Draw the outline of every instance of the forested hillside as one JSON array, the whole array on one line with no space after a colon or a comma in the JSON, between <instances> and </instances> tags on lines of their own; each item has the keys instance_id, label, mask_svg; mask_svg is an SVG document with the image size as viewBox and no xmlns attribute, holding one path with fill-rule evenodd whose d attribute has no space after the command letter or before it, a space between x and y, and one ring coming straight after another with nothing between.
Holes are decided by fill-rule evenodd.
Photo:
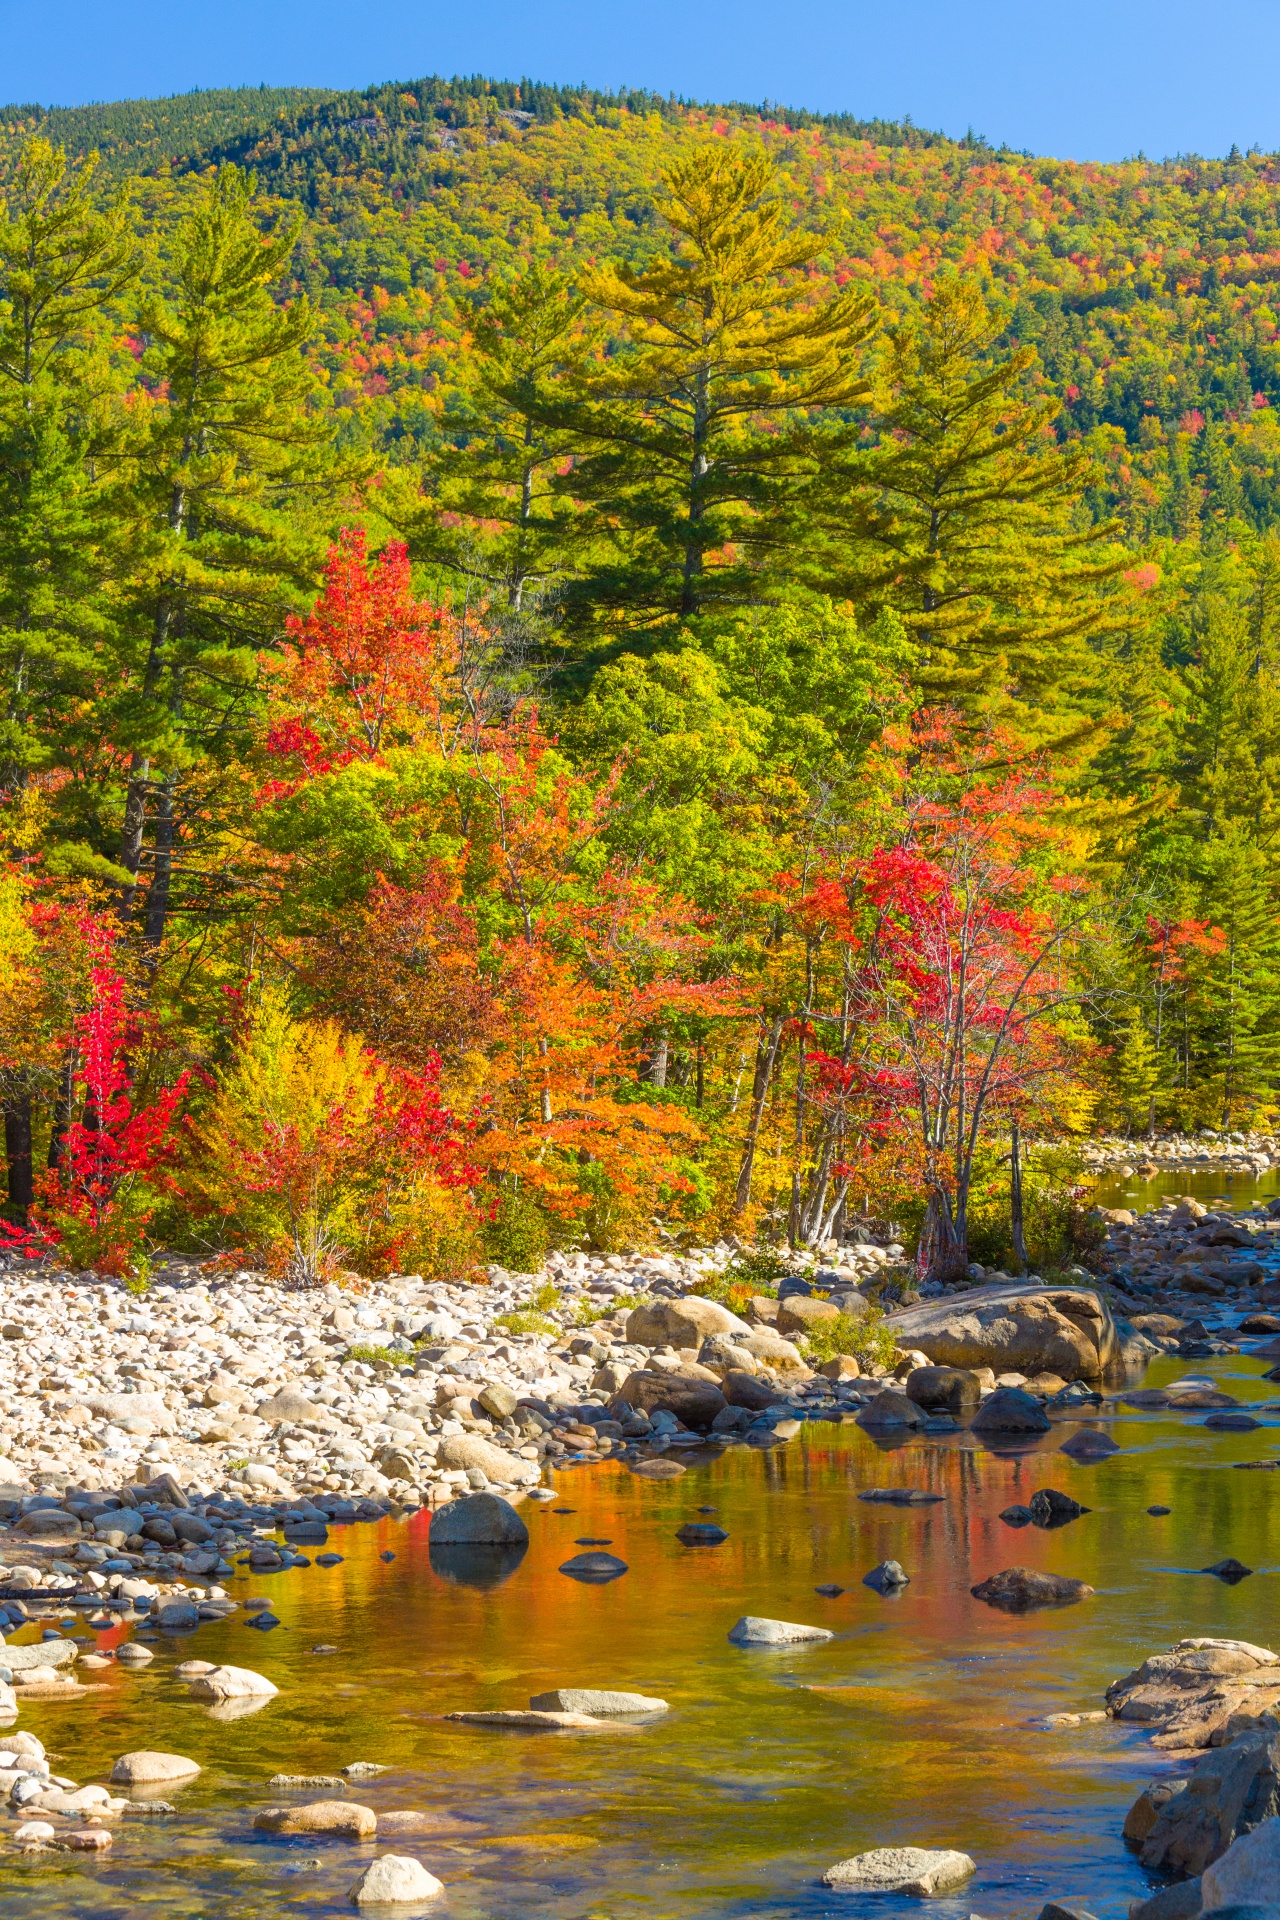
<instances>
[{"instance_id":1,"label":"forested hillside","mask_svg":"<svg viewBox=\"0 0 1280 1920\"><path fill-rule=\"evenodd\" d=\"M1065 1143L1099 1122L1238 1126L1274 1104L1280 1082L1274 719L1277 681L1280 167L1271 155L1076 166L879 122L436 77L349 94L265 89L71 110L0 111L5 226L0 229L0 652L6 848L0 1011L11 1217L128 1266L153 1234L257 1251L312 1277L338 1263L451 1265L586 1234L602 1245L683 1221L822 1242L854 1207L921 1219L925 1267L952 1268L974 1234L1012 1234L1001 1173L1020 1130ZM1069 1209L1042 1162L1038 1258L1057 1257Z\"/></svg>"}]
</instances>

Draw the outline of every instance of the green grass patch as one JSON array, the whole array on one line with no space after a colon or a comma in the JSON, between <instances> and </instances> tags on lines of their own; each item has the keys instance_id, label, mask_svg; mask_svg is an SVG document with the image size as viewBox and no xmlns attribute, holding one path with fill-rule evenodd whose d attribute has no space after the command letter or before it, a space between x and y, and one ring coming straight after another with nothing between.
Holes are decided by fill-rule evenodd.
<instances>
[{"instance_id":1,"label":"green grass patch","mask_svg":"<svg viewBox=\"0 0 1280 1920\"><path fill-rule=\"evenodd\" d=\"M549 1319L545 1314L530 1308L510 1310L495 1317L494 1325L513 1335L526 1336L541 1334L558 1334L561 1330L558 1324Z\"/></svg>"},{"instance_id":2,"label":"green grass patch","mask_svg":"<svg viewBox=\"0 0 1280 1920\"><path fill-rule=\"evenodd\" d=\"M638 1296L625 1294L613 1297L608 1305L596 1305L584 1299L576 1304L569 1325L576 1329L585 1329L621 1310L630 1310L641 1303Z\"/></svg>"},{"instance_id":3,"label":"green grass patch","mask_svg":"<svg viewBox=\"0 0 1280 1920\"><path fill-rule=\"evenodd\" d=\"M348 1348L345 1361L355 1361L370 1365L383 1363L395 1366L405 1365L411 1357L402 1351L379 1345L359 1345Z\"/></svg>"},{"instance_id":4,"label":"green grass patch","mask_svg":"<svg viewBox=\"0 0 1280 1920\"><path fill-rule=\"evenodd\" d=\"M896 1337L879 1310L873 1309L860 1318L841 1313L836 1319L818 1322L796 1342L807 1361L816 1368L842 1355L852 1356L863 1366L879 1365L888 1368L893 1364L897 1349Z\"/></svg>"}]
</instances>

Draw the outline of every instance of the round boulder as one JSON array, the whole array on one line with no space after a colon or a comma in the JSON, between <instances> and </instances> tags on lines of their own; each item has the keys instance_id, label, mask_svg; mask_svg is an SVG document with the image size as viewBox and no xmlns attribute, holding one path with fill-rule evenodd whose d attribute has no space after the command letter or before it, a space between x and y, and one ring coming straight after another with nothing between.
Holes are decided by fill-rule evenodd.
<instances>
[{"instance_id":1,"label":"round boulder","mask_svg":"<svg viewBox=\"0 0 1280 1920\"><path fill-rule=\"evenodd\" d=\"M1037 1399L1018 1388L1008 1387L998 1389L983 1400L971 1423L974 1431L1043 1433L1050 1430L1051 1422Z\"/></svg>"},{"instance_id":2,"label":"round boulder","mask_svg":"<svg viewBox=\"0 0 1280 1920\"><path fill-rule=\"evenodd\" d=\"M797 1294L788 1297L780 1303L776 1325L781 1335L804 1334L822 1324L837 1321L841 1316L840 1308L832 1302Z\"/></svg>"},{"instance_id":3,"label":"round boulder","mask_svg":"<svg viewBox=\"0 0 1280 1920\"><path fill-rule=\"evenodd\" d=\"M1024 1612L1039 1608L1072 1604L1093 1593L1094 1589L1082 1581L1025 1568L1015 1567L1003 1571L972 1587L971 1595L1005 1612Z\"/></svg>"},{"instance_id":4,"label":"round boulder","mask_svg":"<svg viewBox=\"0 0 1280 1920\"><path fill-rule=\"evenodd\" d=\"M528 1546L529 1537L526 1525L514 1508L506 1501L491 1493L478 1493L451 1501L437 1511L430 1521L430 1541L436 1545Z\"/></svg>"},{"instance_id":5,"label":"round boulder","mask_svg":"<svg viewBox=\"0 0 1280 1920\"><path fill-rule=\"evenodd\" d=\"M746 1322L718 1303L695 1294L676 1299L650 1301L634 1308L628 1316L625 1329L626 1343L650 1347L700 1348L704 1339L719 1332L746 1336L750 1331Z\"/></svg>"},{"instance_id":6,"label":"round boulder","mask_svg":"<svg viewBox=\"0 0 1280 1920\"><path fill-rule=\"evenodd\" d=\"M350 1890L349 1896L356 1905L410 1905L437 1896L443 1892L443 1885L413 1857L385 1854L372 1861Z\"/></svg>"},{"instance_id":7,"label":"round boulder","mask_svg":"<svg viewBox=\"0 0 1280 1920\"><path fill-rule=\"evenodd\" d=\"M341 1801L319 1801L298 1806L271 1807L260 1810L254 1817L253 1824L256 1829L279 1834L322 1834L357 1840L369 1839L376 1833L377 1817L373 1809L353 1802Z\"/></svg>"},{"instance_id":8,"label":"round boulder","mask_svg":"<svg viewBox=\"0 0 1280 1920\"><path fill-rule=\"evenodd\" d=\"M137 1786L165 1783L169 1784L192 1779L202 1771L200 1764L183 1756L151 1750L139 1750L122 1756L115 1761L110 1776L112 1785Z\"/></svg>"},{"instance_id":9,"label":"round boulder","mask_svg":"<svg viewBox=\"0 0 1280 1920\"><path fill-rule=\"evenodd\" d=\"M728 1404L725 1395L713 1381L692 1378L686 1375L642 1370L631 1373L610 1404L609 1411L614 1418L624 1417L626 1410L636 1408L650 1414L660 1410L669 1411L687 1427L700 1431L709 1430L718 1412Z\"/></svg>"},{"instance_id":10,"label":"round boulder","mask_svg":"<svg viewBox=\"0 0 1280 1920\"><path fill-rule=\"evenodd\" d=\"M858 1423L866 1427L914 1427L919 1425L922 1417L918 1406L903 1393L887 1387L856 1415Z\"/></svg>"}]
</instances>

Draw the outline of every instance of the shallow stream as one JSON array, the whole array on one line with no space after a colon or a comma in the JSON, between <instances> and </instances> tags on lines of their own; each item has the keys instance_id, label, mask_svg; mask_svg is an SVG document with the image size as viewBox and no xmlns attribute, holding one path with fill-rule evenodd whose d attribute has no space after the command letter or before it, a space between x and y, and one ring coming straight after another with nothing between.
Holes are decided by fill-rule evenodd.
<instances>
[{"instance_id":1,"label":"shallow stream","mask_svg":"<svg viewBox=\"0 0 1280 1920\"><path fill-rule=\"evenodd\" d=\"M446 1884L446 1895L424 1910L448 1920L800 1920L920 1914L911 1899L831 1893L818 1883L824 1867L865 1848L896 1843L961 1847L978 1861L978 1876L957 1896L928 1904L936 1920L1035 1916L1046 1898L1077 1899L1102 1920L1120 1920L1150 1882L1120 1841L1123 1816L1143 1783L1170 1767L1137 1730L1109 1722L1050 1732L1031 1724L1046 1713L1098 1709L1106 1683L1184 1634L1229 1635L1274 1645L1280 1596L1280 1473L1234 1471L1233 1463L1277 1454L1280 1414L1250 1434L1206 1432L1202 1416L1107 1409L1102 1415L1123 1450L1098 1465L1078 1465L1056 1451L1077 1423L1060 1424L1031 1451L992 1453L963 1432L886 1446L849 1422L810 1422L790 1443L690 1457L682 1479L655 1483L613 1463L560 1470L555 1506L524 1503L532 1542L521 1563L493 1588L458 1585L431 1567L428 1515L331 1530L342 1565L236 1578L234 1594L267 1598L283 1624L265 1635L237 1616L157 1647L147 1671L105 1670L100 1689L70 1703L29 1702L18 1721L46 1741L56 1770L82 1783L105 1780L115 1755L146 1746L190 1755L206 1770L176 1794L174 1817L118 1822L109 1856L0 1855L0 1897L8 1920L47 1915L232 1917L351 1913L346 1892L374 1851L414 1853ZM426 1807L474 1818L474 1834L363 1844L255 1833L252 1812L285 1796L267 1786L272 1773L332 1773L357 1760L390 1768L347 1794L378 1809ZM644 1727L600 1734L535 1734L457 1726L439 1717L454 1709L526 1706L532 1694L561 1685L617 1686L667 1698L672 1711ZM975 1581L1018 1563L1085 1578L1097 1593L1067 1610L1008 1617L969 1596ZM171 1669L193 1656L262 1670L282 1691L259 1712L226 1722L188 1698ZM1262 1360L1243 1354L1207 1362L1156 1361L1144 1384L1209 1372L1245 1404L1276 1399ZM834 1641L786 1651L737 1650L725 1636L745 1611L835 1628ZM997 1515L1047 1484L1078 1497L1094 1511L1058 1531L1010 1530ZM609 1541L631 1570L608 1586L582 1586L557 1570L585 1541ZM858 1491L896 1484L943 1492L943 1504L906 1510L860 1503ZM898 1558L912 1578L900 1600L884 1600L860 1581L883 1558ZM718 1548L684 1548L674 1534L689 1519L715 1519L730 1535ZM1234 1588L1196 1570L1230 1554L1257 1570Z\"/></svg>"}]
</instances>

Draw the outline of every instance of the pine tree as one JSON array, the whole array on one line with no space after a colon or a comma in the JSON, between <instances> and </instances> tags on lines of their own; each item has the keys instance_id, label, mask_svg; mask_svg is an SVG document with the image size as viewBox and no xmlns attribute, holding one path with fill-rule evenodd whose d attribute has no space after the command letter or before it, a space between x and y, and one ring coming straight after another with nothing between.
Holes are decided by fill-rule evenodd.
<instances>
[{"instance_id":1,"label":"pine tree","mask_svg":"<svg viewBox=\"0 0 1280 1920\"><path fill-rule=\"evenodd\" d=\"M263 234L255 217L252 177L226 165L201 190L181 224L169 297L148 300L141 319L148 346L142 366L156 396L146 409L121 501L137 550L128 597L125 679L110 720L115 743L130 753L119 862L135 879L122 904L131 909L141 868L148 806L154 804L154 848L145 916L146 942L158 947L169 909L181 774L217 750L236 713L243 711L254 676L255 652L279 638L285 612L318 577L323 552L312 517L352 475L329 455L330 425L310 404L317 384L302 354L314 326L305 299L278 307L272 297L297 237L295 224Z\"/></svg>"},{"instance_id":2,"label":"pine tree","mask_svg":"<svg viewBox=\"0 0 1280 1920\"><path fill-rule=\"evenodd\" d=\"M584 372L592 338L583 321L585 302L565 278L536 265L496 293L476 319L470 376L443 418L446 445L430 457L421 476L421 494L388 498L381 509L407 538L414 560L482 584L518 615L548 597L573 562L579 516L566 496L552 490L552 476L571 459L577 440L555 417L562 384Z\"/></svg>"},{"instance_id":3,"label":"pine tree","mask_svg":"<svg viewBox=\"0 0 1280 1920\"><path fill-rule=\"evenodd\" d=\"M1009 679L1024 698L1041 703L1079 661L1079 644L1124 624L1114 586L1135 557L1112 542L1116 527L1076 526L1075 511L1092 465L1080 443L1057 444L1051 427L1060 405L1052 397L1025 397L1037 356L1030 346L999 359L996 344L1001 327L973 280L953 279L941 282L917 316L889 330L872 417L876 444L849 450L817 433L813 441L814 478L799 498L798 525L817 523L825 536L805 567L811 582L864 606L895 610L922 651L919 684L932 698L964 698Z\"/></svg>"},{"instance_id":4,"label":"pine tree","mask_svg":"<svg viewBox=\"0 0 1280 1920\"><path fill-rule=\"evenodd\" d=\"M867 396L857 358L876 321L870 296L856 287L822 298L805 272L822 246L818 235L789 230L771 162L763 155L720 142L698 148L667 171L657 208L672 237L671 254L641 271L613 263L582 276L583 292L626 329L617 351L547 418L580 436L584 449L563 489L594 507L596 528L611 549L567 599L570 610L584 623L612 614L629 625L645 625L759 597L756 567L780 560L779 491L799 470L802 420L815 409L851 408Z\"/></svg>"}]
</instances>

